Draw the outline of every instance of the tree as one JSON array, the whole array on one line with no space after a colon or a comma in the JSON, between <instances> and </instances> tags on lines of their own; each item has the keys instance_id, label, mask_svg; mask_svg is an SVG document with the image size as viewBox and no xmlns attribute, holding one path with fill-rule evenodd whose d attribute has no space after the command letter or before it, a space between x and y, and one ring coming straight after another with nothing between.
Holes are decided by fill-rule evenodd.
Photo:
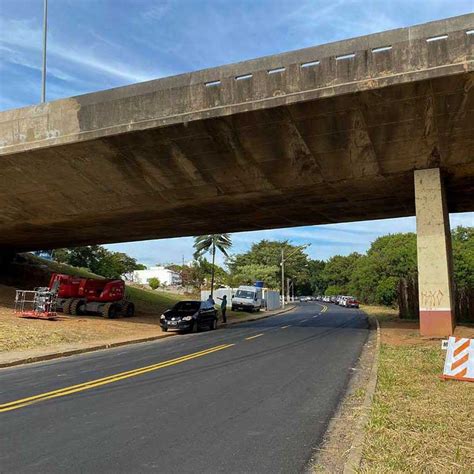
<instances>
[{"instance_id":1,"label":"tree","mask_svg":"<svg viewBox=\"0 0 474 474\"><path fill-rule=\"evenodd\" d=\"M353 269L350 285L351 291L355 293L362 301L373 304L393 305L397 302L399 281L403 279L413 282L417 279L417 260L416 237L415 233L400 233L387 235L377 238L371 245L366 256L361 257Z\"/></svg>"},{"instance_id":2,"label":"tree","mask_svg":"<svg viewBox=\"0 0 474 474\"><path fill-rule=\"evenodd\" d=\"M324 279L324 271L326 264L323 260L310 260L308 263L309 278L308 282L310 290L304 292L314 295L324 295L327 287L327 285Z\"/></svg>"},{"instance_id":3,"label":"tree","mask_svg":"<svg viewBox=\"0 0 474 474\"><path fill-rule=\"evenodd\" d=\"M267 287L272 288L279 288L279 281L276 277L279 272L279 267L275 266L258 264L248 264L237 267L230 277L229 282L231 286L238 286L244 284L253 284L257 281L264 281Z\"/></svg>"},{"instance_id":4,"label":"tree","mask_svg":"<svg viewBox=\"0 0 474 474\"><path fill-rule=\"evenodd\" d=\"M148 284L152 290L155 290L160 287L161 283L159 279L155 277L151 277L153 278L148 279Z\"/></svg>"},{"instance_id":5,"label":"tree","mask_svg":"<svg viewBox=\"0 0 474 474\"><path fill-rule=\"evenodd\" d=\"M54 259L59 262L68 264L72 266L86 268L92 272L108 278L120 278L124 275L130 273L135 270L144 269L143 265L137 263L136 259L129 256L124 253L118 252L112 252L99 245L90 245L92 246L78 247L67 249L58 249L54 251Z\"/></svg>"},{"instance_id":6,"label":"tree","mask_svg":"<svg viewBox=\"0 0 474 474\"><path fill-rule=\"evenodd\" d=\"M211 279L211 296L213 295L215 272L215 262L216 248L228 258L228 251L232 245L232 243L229 234L212 234L208 235L196 236L194 246L195 250L194 257L197 259L205 254L209 252L212 256Z\"/></svg>"},{"instance_id":7,"label":"tree","mask_svg":"<svg viewBox=\"0 0 474 474\"><path fill-rule=\"evenodd\" d=\"M458 289L474 289L474 227L467 227L459 226L452 231L452 237L454 272L454 279Z\"/></svg>"},{"instance_id":8,"label":"tree","mask_svg":"<svg viewBox=\"0 0 474 474\"><path fill-rule=\"evenodd\" d=\"M245 281L253 282L252 276L262 275L262 278L254 278L263 280L268 285L277 288L281 286L281 254L283 249L285 255L292 255L285 262L285 274L288 278L292 278L295 284L296 293L300 294L301 289L309 282L310 274L308 257L300 246L295 246L286 241L272 241L264 239L257 243L252 245L251 249L247 252L231 257L228 262L232 281L239 275ZM252 273L247 276L245 274L247 271Z\"/></svg>"},{"instance_id":9,"label":"tree","mask_svg":"<svg viewBox=\"0 0 474 474\"><path fill-rule=\"evenodd\" d=\"M351 292L352 286L351 282L354 269L357 263L362 256L361 254L354 252L347 256L343 256L337 255L330 258L324 267L321 274L323 282L327 285L328 291L330 287L332 292L337 290L337 294L348 294ZM327 289L325 293L329 295Z\"/></svg>"}]
</instances>

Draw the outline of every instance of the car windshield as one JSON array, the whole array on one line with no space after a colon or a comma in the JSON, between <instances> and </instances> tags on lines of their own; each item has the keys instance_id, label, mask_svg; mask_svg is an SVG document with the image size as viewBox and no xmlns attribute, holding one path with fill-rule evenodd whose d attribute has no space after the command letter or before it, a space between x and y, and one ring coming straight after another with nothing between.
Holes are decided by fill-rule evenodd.
<instances>
[{"instance_id":1,"label":"car windshield","mask_svg":"<svg viewBox=\"0 0 474 474\"><path fill-rule=\"evenodd\" d=\"M200 306L200 302L192 301L180 301L172 308L176 311L198 311Z\"/></svg>"},{"instance_id":2,"label":"car windshield","mask_svg":"<svg viewBox=\"0 0 474 474\"><path fill-rule=\"evenodd\" d=\"M236 297L247 299L253 299L255 293L251 291L247 290L238 290L236 294Z\"/></svg>"}]
</instances>

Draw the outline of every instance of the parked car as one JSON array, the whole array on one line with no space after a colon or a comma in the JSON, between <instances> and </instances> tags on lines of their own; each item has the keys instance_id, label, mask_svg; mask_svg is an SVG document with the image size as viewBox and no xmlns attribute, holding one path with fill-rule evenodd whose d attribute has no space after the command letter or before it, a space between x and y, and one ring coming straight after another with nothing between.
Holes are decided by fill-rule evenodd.
<instances>
[{"instance_id":1,"label":"parked car","mask_svg":"<svg viewBox=\"0 0 474 474\"><path fill-rule=\"evenodd\" d=\"M346 307L355 308L359 308L359 302L356 298L352 297L347 297L345 304Z\"/></svg>"},{"instance_id":2,"label":"parked car","mask_svg":"<svg viewBox=\"0 0 474 474\"><path fill-rule=\"evenodd\" d=\"M236 293L232 298L232 311L243 310L252 312L256 311L260 311L262 304L262 290L260 287L250 286L239 286L239 287Z\"/></svg>"},{"instance_id":3,"label":"parked car","mask_svg":"<svg viewBox=\"0 0 474 474\"><path fill-rule=\"evenodd\" d=\"M218 313L212 304L207 301L180 301L173 306L173 308L167 310L160 316L160 326L164 332L171 330L187 332L197 332L205 327L213 330L217 328Z\"/></svg>"}]
</instances>

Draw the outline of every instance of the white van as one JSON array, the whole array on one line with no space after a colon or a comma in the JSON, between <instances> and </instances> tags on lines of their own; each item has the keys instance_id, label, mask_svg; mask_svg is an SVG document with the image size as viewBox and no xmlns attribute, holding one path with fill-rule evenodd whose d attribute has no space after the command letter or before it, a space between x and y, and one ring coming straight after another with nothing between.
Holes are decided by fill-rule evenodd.
<instances>
[{"instance_id":1,"label":"white van","mask_svg":"<svg viewBox=\"0 0 474 474\"><path fill-rule=\"evenodd\" d=\"M262 288L253 286L239 286L235 294L232 298L232 311L240 310L244 310L252 312L261 310L262 304Z\"/></svg>"}]
</instances>

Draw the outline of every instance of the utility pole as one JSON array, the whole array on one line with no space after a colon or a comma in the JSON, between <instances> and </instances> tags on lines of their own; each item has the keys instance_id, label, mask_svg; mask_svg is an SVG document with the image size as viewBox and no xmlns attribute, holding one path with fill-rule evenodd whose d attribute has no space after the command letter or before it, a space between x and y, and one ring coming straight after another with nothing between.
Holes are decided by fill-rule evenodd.
<instances>
[{"instance_id":1,"label":"utility pole","mask_svg":"<svg viewBox=\"0 0 474 474\"><path fill-rule=\"evenodd\" d=\"M282 308L286 307L285 306L285 280L284 265L287 259L292 255L299 250L305 249L306 248L312 244L305 244L295 248L292 252L285 257L284 252L284 248L282 248L281 253L281 278L282 300ZM288 284L288 295L289 293L289 282Z\"/></svg>"},{"instance_id":2,"label":"utility pole","mask_svg":"<svg viewBox=\"0 0 474 474\"><path fill-rule=\"evenodd\" d=\"M281 254L281 270L282 298L282 307L284 310L285 306L285 293L284 266L284 261L285 263L284 256L284 250L282 247Z\"/></svg>"},{"instance_id":3,"label":"utility pole","mask_svg":"<svg viewBox=\"0 0 474 474\"><path fill-rule=\"evenodd\" d=\"M47 26L48 4L48 0L44 0L44 6L43 29L43 51L42 74L42 85L41 98L41 102L44 103L46 99L46 59L47 37Z\"/></svg>"}]
</instances>

